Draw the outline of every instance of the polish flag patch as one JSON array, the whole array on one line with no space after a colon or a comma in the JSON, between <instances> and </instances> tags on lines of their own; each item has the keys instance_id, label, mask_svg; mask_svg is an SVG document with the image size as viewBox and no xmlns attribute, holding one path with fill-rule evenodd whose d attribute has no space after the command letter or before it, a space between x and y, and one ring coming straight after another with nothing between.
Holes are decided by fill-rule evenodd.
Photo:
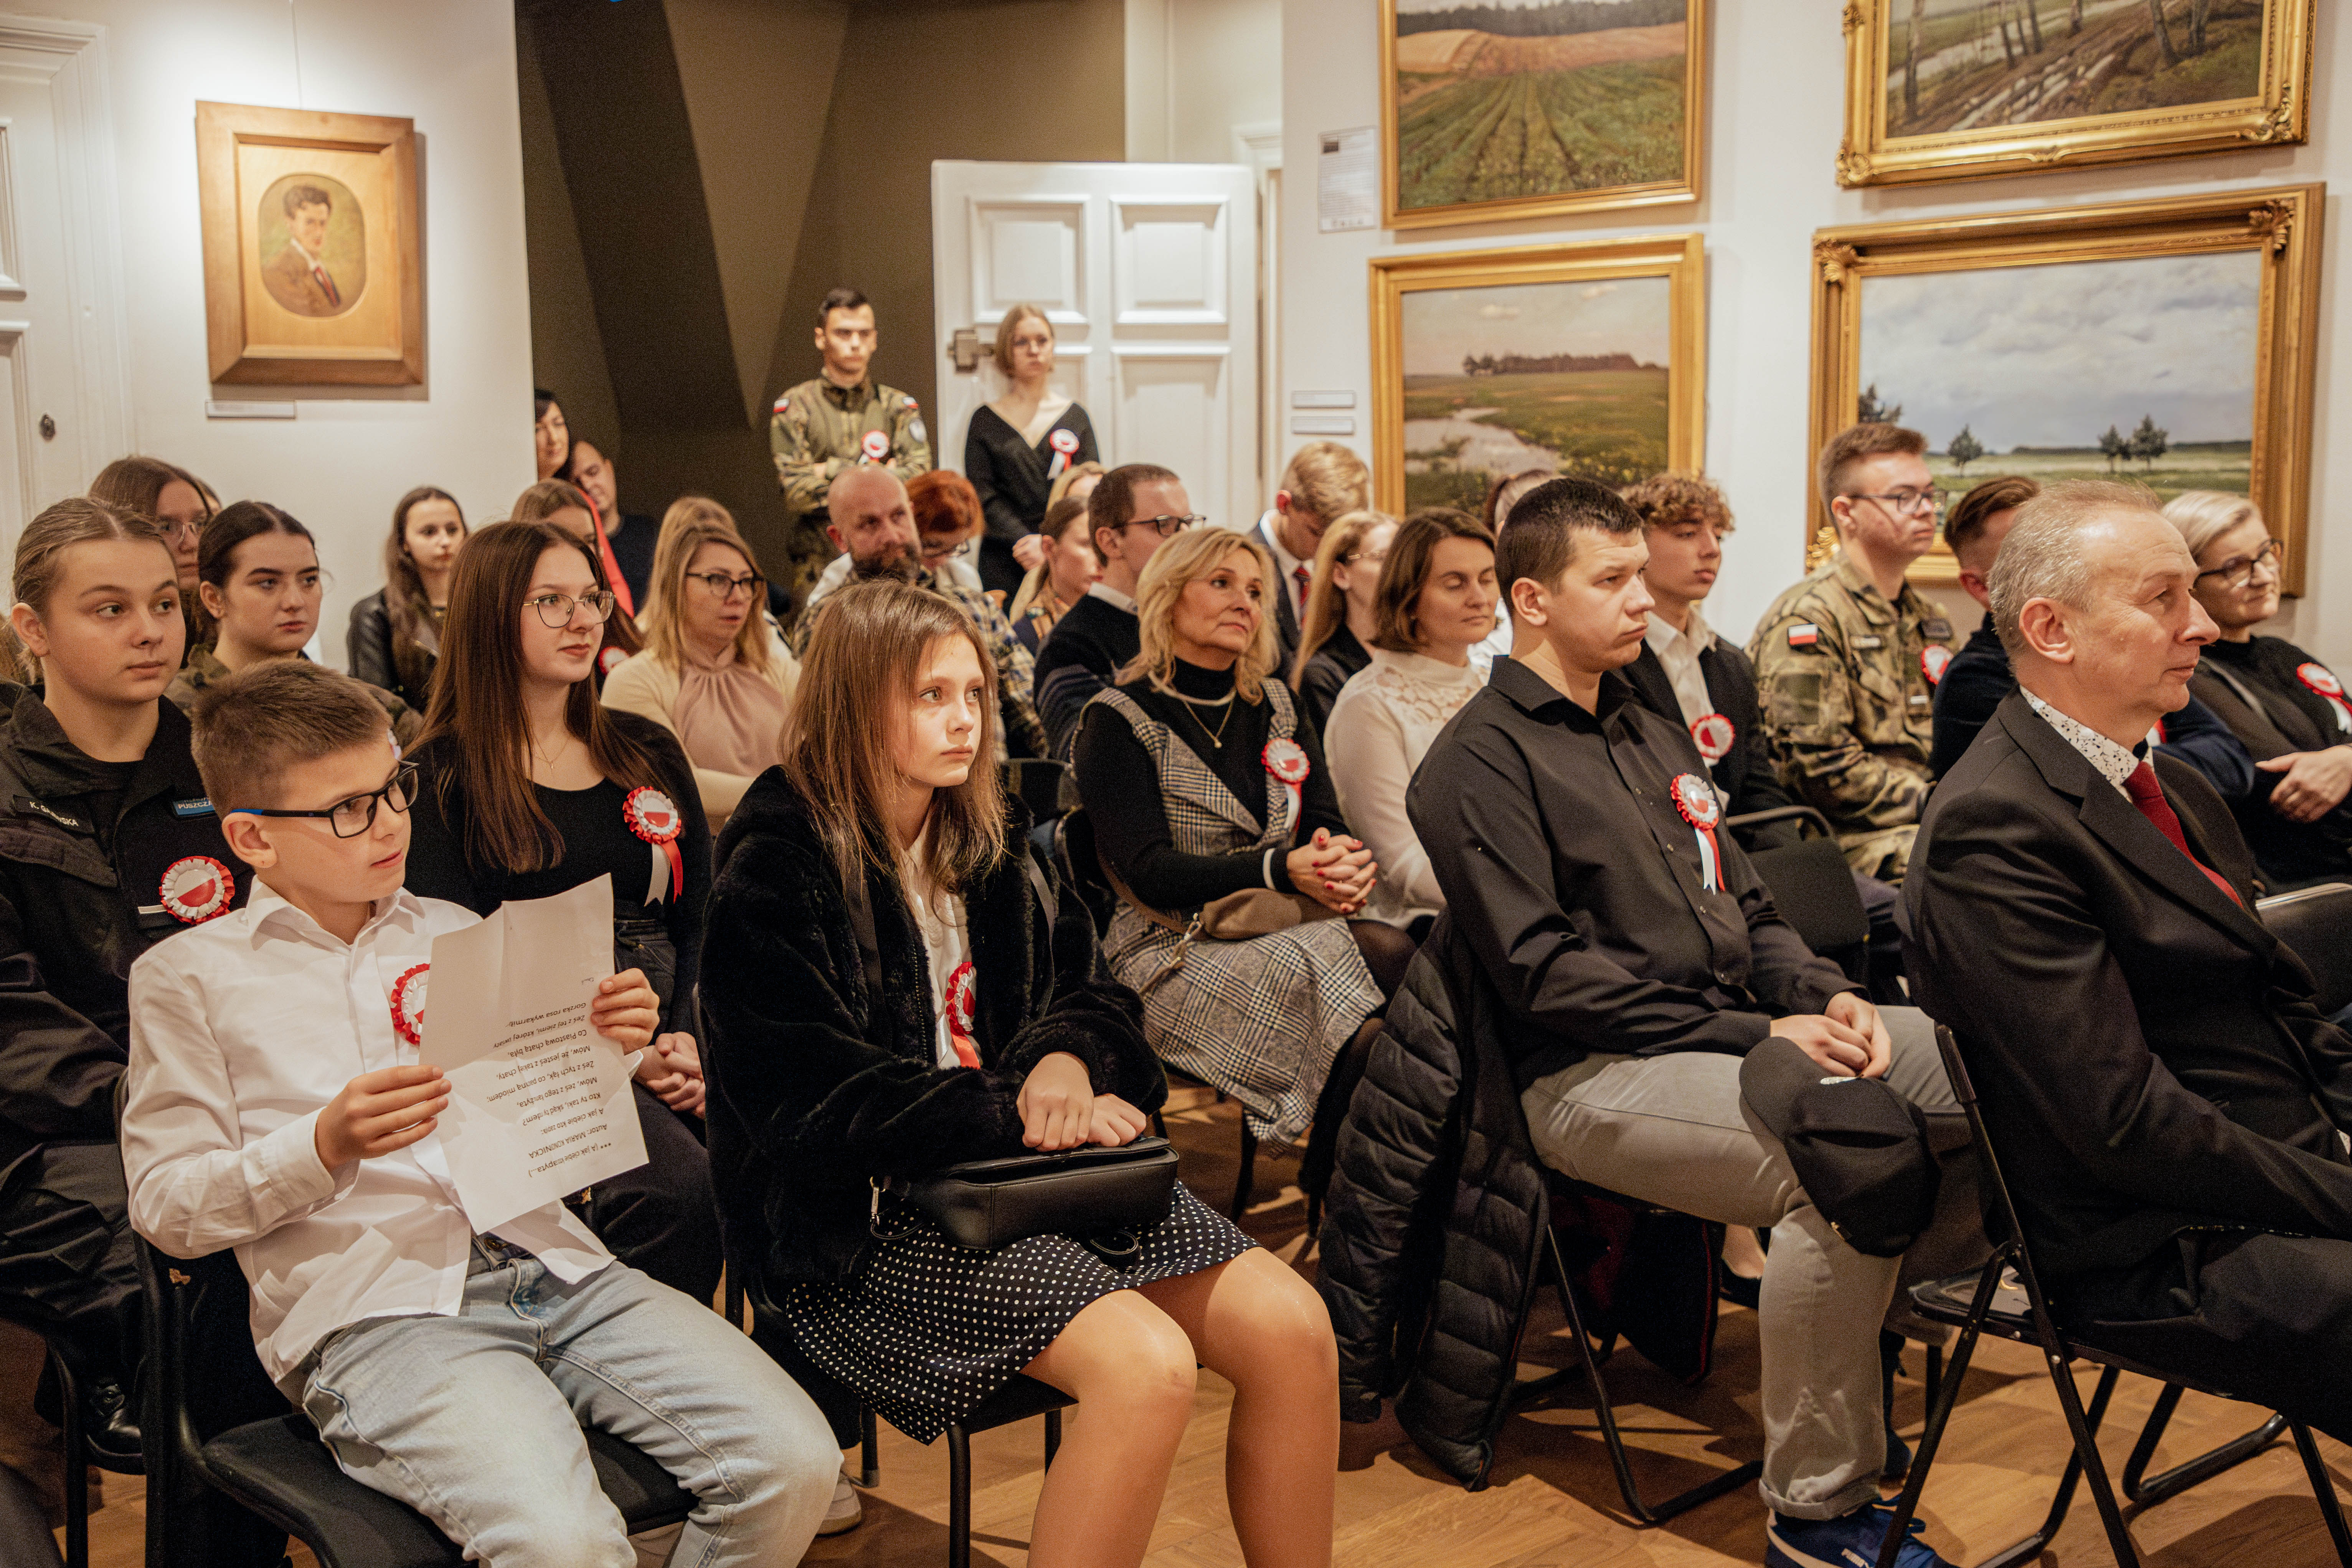
<instances>
[{"instance_id":1,"label":"polish flag patch","mask_svg":"<svg viewBox=\"0 0 2352 1568\"><path fill-rule=\"evenodd\" d=\"M1811 623L1801 623L1790 626L1788 636L1788 645L1792 647L1812 647L1818 643L1820 635L1818 625Z\"/></svg>"}]
</instances>

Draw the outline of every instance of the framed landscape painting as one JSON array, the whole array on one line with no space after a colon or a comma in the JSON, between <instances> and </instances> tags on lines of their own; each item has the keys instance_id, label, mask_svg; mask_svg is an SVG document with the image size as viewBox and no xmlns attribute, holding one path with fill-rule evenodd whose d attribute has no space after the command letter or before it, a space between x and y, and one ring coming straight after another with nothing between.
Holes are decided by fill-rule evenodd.
<instances>
[{"instance_id":1,"label":"framed landscape painting","mask_svg":"<svg viewBox=\"0 0 2352 1568\"><path fill-rule=\"evenodd\" d=\"M1855 419L1884 418L1924 433L1936 481L1954 496L1995 475L2020 475L2043 482L2088 478L2134 479L2167 500L2190 489L2249 495L2286 545L2284 590L2300 593L2304 570L2324 185L2313 185L2064 210L1820 231L1816 237L1812 450ZM1953 558L1940 542L1914 574L1930 583L1957 580ZM1816 496L1809 564L1835 544Z\"/></svg>"},{"instance_id":2,"label":"framed landscape painting","mask_svg":"<svg viewBox=\"0 0 2352 1568\"><path fill-rule=\"evenodd\" d=\"M1704 260L1700 236L1682 235L1378 259L1370 263L1373 358L1372 425L1376 505L1399 515L1423 506L1451 505L1477 513L1492 479L1544 468L1621 486L1668 468L1697 468L1704 447Z\"/></svg>"},{"instance_id":3,"label":"framed landscape painting","mask_svg":"<svg viewBox=\"0 0 2352 1568\"><path fill-rule=\"evenodd\" d=\"M1698 195L1703 93L1705 0L1381 0L1385 223L1395 229L1696 200Z\"/></svg>"},{"instance_id":4,"label":"framed landscape painting","mask_svg":"<svg viewBox=\"0 0 2352 1568\"><path fill-rule=\"evenodd\" d=\"M2307 136L2310 58L2317 0L1851 0L1845 8L1848 129L1836 172L1846 186L1955 179L2304 142Z\"/></svg>"}]
</instances>

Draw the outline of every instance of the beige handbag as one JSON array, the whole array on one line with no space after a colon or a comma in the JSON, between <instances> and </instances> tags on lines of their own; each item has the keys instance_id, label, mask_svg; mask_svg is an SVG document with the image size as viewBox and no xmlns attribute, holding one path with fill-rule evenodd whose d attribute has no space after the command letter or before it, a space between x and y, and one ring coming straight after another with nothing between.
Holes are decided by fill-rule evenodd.
<instances>
[{"instance_id":1,"label":"beige handbag","mask_svg":"<svg viewBox=\"0 0 2352 1568\"><path fill-rule=\"evenodd\" d=\"M1181 941L1168 963L1139 989L1139 994L1147 994L1181 966L1192 942L1201 938L1221 941L1241 941L1288 930L1307 921L1339 918L1339 912L1304 895L1262 888L1243 889L1207 902L1188 924L1142 903L1098 851L1097 858L1105 879L1119 898L1150 921L1180 934Z\"/></svg>"}]
</instances>

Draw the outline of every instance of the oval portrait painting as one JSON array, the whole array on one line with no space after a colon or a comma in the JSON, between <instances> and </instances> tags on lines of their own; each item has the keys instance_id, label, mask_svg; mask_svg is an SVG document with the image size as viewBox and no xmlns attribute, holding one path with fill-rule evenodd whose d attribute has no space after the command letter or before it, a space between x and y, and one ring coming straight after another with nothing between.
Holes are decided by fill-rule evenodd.
<instances>
[{"instance_id":1,"label":"oval portrait painting","mask_svg":"<svg viewBox=\"0 0 2352 1568\"><path fill-rule=\"evenodd\" d=\"M314 173L296 173L278 178L261 194L256 227L261 282L270 297L288 311L306 317L323 318L342 314L359 300L366 285L365 216L349 186L332 177Z\"/></svg>"}]
</instances>

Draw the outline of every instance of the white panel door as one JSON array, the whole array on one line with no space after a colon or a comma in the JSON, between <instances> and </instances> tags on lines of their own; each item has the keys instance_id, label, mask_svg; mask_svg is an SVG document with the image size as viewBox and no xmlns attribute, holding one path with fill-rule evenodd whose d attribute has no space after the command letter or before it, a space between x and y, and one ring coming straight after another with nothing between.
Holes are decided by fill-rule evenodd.
<instances>
[{"instance_id":1,"label":"white panel door","mask_svg":"<svg viewBox=\"0 0 2352 1568\"><path fill-rule=\"evenodd\" d=\"M1267 490L1258 471L1255 195L1252 170L1243 165L1141 163L1021 163L940 161L931 166L939 405L932 413L940 466L961 470L968 420L1005 385L986 352L1008 307L1026 301L1045 309L1056 328L1058 385L1087 408L1107 463L1157 462L1181 475L1194 507L1218 523L1247 528L1257 520ZM975 332L982 353L977 365L960 369L951 342L960 329Z\"/></svg>"}]
</instances>

